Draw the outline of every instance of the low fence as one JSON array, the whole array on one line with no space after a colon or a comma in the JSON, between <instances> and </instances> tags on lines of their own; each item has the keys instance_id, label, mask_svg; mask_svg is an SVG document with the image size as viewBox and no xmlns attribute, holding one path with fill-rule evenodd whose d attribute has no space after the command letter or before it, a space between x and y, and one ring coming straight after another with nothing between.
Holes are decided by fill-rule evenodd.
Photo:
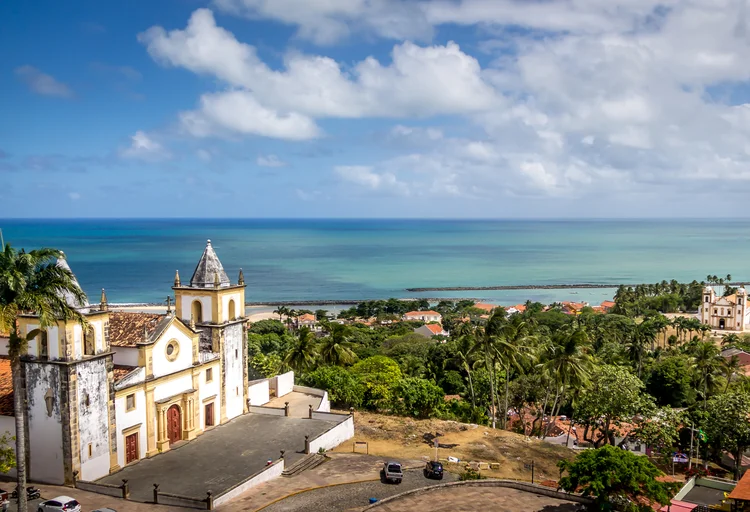
<instances>
[{"instance_id":1,"label":"low fence","mask_svg":"<svg viewBox=\"0 0 750 512\"><path fill-rule=\"evenodd\" d=\"M321 400L319 404L315 409L317 411L326 412L330 412L330 404L327 391L315 388L305 386L293 385L293 391L296 392L303 393L315 396L319 396Z\"/></svg>"},{"instance_id":2,"label":"low fence","mask_svg":"<svg viewBox=\"0 0 750 512\"><path fill-rule=\"evenodd\" d=\"M425 487L404 492L383 499L362 509L363 511L373 509L390 502L409 496L422 494L438 490L460 486L477 487L498 487L509 488L558 499L589 505L593 504L593 500L589 498L576 494L570 494L539 485L510 480L483 480L479 481L464 481L454 482Z\"/></svg>"},{"instance_id":3,"label":"low fence","mask_svg":"<svg viewBox=\"0 0 750 512\"><path fill-rule=\"evenodd\" d=\"M354 436L354 423L353 416L336 415L340 418L345 417L345 419L327 430L312 440L306 439L306 453L315 453L321 450L329 450L350 439ZM329 415L332 413L319 413L313 412L313 417L317 414L324 414Z\"/></svg>"},{"instance_id":4,"label":"low fence","mask_svg":"<svg viewBox=\"0 0 750 512\"><path fill-rule=\"evenodd\" d=\"M108 484L82 480L78 479L79 472L77 470L73 472L73 483L75 488L90 492L117 497L124 499L129 499L129 485L127 479L123 479L121 485Z\"/></svg>"},{"instance_id":5,"label":"low fence","mask_svg":"<svg viewBox=\"0 0 750 512\"><path fill-rule=\"evenodd\" d=\"M249 477L213 499L213 507L217 507L235 498L249 489L264 482L280 476L285 468L285 463L283 457L276 461L262 470Z\"/></svg>"},{"instance_id":6,"label":"low fence","mask_svg":"<svg viewBox=\"0 0 750 512\"><path fill-rule=\"evenodd\" d=\"M278 375L269 379L269 384L270 388L274 393L276 397L281 397L293 391L294 383L294 372L291 371L284 374Z\"/></svg>"},{"instance_id":7,"label":"low fence","mask_svg":"<svg viewBox=\"0 0 750 512\"><path fill-rule=\"evenodd\" d=\"M270 394L269 379L262 379L248 383L248 404L252 406L260 406L270 401Z\"/></svg>"},{"instance_id":8,"label":"low fence","mask_svg":"<svg viewBox=\"0 0 750 512\"><path fill-rule=\"evenodd\" d=\"M310 417L311 419L315 419L327 421L333 421L340 422L352 415L336 413L316 411L312 411Z\"/></svg>"},{"instance_id":9,"label":"low fence","mask_svg":"<svg viewBox=\"0 0 750 512\"><path fill-rule=\"evenodd\" d=\"M199 498L159 491L159 484L154 484L153 497L153 503L158 504L169 505L173 506L194 508L204 510L212 510L214 507L212 492L208 490L206 498Z\"/></svg>"},{"instance_id":10,"label":"low fence","mask_svg":"<svg viewBox=\"0 0 750 512\"><path fill-rule=\"evenodd\" d=\"M271 407L259 406L251 406L248 408L248 412L257 414L261 414L277 416L286 416L286 408Z\"/></svg>"}]
</instances>

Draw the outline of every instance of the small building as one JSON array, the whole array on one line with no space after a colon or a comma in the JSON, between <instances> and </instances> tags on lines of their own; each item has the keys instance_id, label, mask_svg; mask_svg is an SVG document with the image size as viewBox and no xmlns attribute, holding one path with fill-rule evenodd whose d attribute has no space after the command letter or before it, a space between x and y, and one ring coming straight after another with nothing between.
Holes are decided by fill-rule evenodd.
<instances>
[{"instance_id":1,"label":"small building","mask_svg":"<svg viewBox=\"0 0 750 512\"><path fill-rule=\"evenodd\" d=\"M747 306L747 293L745 288L739 288L736 293L728 296L721 297L717 297L714 288L709 286L704 289L702 304L700 308L700 320L702 324L708 325L713 329L744 332L750 322L750 310Z\"/></svg>"},{"instance_id":2,"label":"small building","mask_svg":"<svg viewBox=\"0 0 750 512\"><path fill-rule=\"evenodd\" d=\"M449 332L444 329L441 324L433 324L424 325L414 330L415 333L420 334L428 338L439 335L442 336L449 337Z\"/></svg>"},{"instance_id":3,"label":"small building","mask_svg":"<svg viewBox=\"0 0 750 512\"><path fill-rule=\"evenodd\" d=\"M441 314L435 311L429 310L427 311L411 311L404 314L402 318L404 321L415 320L426 322L438 322L438 323L442 322L442 318Z\"/></svg>"},{"instance_id":4,"label":"small building","mask_svg":"<svg viewBox=\"0 0 750 512\"><path fill-rule=\"evenodd\" d=\"M517 313L522 313L526 311L526 306L522 304L517 304L517 305L505 307L506 311L509 315Z\"/></svg>"},{"instance_id":5,"label":"small building","mask_svg":"<svg viewBox=\"0 0 750 512\"><path fill-rule=\"evenodd\" d=\"M298 327L305 327L311 330L315 331L320 329L320 326L314 314L306 313L297 317Z\"/></svg>"},{"instance_id":6,"label":"small building","mask_svg":"<svg viewBox=\"0 0 750 512\"><path fill-rule=\"evenodd\" d=\"M499 306L492 304L484 303L478 302L480 303L475 303L473 307L477 309L481 310L486 313L491 313Z\"/></svg>"},{"instance_id":7,"label":"small building","mask_svg":"<svg viewBox=\"0 0 750 512\"><path fill-rule=\"evenodd\" d=\"M615 305L615 301L603 301L600 305L601 311L607 313L612 309L613 309Z\"/></svg>"}]
</instances>

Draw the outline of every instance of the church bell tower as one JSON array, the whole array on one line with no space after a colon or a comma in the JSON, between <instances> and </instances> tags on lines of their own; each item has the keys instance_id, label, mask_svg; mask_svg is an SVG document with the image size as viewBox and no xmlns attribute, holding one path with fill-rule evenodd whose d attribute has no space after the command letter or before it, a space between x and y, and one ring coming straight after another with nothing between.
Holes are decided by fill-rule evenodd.
<instances>
[{"instance_id":1,"label":"church bell tower","mask_svg":"<svg viewBox=\"0 0 750 512\"><path fill-rule=\"evenodd\" d=\"M174 286L176 314L182 321L200 334L200 352L214 352L220 356L222 369L221 418L222 423L247 411L246 399L248 375L247 370L247 344L245 308L245 284L241 268L236 285L231 283L209 239L203 253L188 284L182 284L178 271L175 275Z\"/></svg>"}]
</instances>

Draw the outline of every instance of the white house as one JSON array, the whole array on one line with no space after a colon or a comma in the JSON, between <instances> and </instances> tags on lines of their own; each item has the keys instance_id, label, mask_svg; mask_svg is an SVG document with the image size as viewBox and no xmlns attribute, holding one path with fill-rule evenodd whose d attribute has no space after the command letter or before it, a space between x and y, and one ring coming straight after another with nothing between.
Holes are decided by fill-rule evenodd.
<instances>
[{"instance_id":1,"label":"white house","mask_svg":"<svg viewBox=\"0 0 750 512\"><path fill-rule=\"evenodd\" d=\"M231 283L209 241L188 284L182 284L177 273L174 284L176 310L163 314L110 312L104 290L99 305L84 304L79 310L89 322L85 333L79 323L61 321L44 331L30 342L22 363L28 407L27 455L30 481L58 484L72 484L74 472L83 480L95 480L141 459L163 452L247 411L248 378L244 308L245 284L241 269L237 283ZM0 360L0 430L16 434L13 419L13 391L8 357ZM26 333L39 327L38 317L30 313L19 318L20 333ZM7 343L0 343L1 355L7 356ZM57 264L68 267L63 259Z\"/></svg>"},{"instance_id":2,"label":"white house","mask_svg":"<svg viewBox=\"0 0 750 512\"><path fill-rule=\"evenodd\" d=\"M736 293L725 297L717 297L714 289L711 286L704 288L702 304L701 303L699 316L701 323L708 325L714 329L733 331L745 331L750 321L750 308L747 307L747 293L745 288L739 288Z\"/></svg>"},{"instance_id":3,"label":"white house","mask_svg":"<svg viewBox=\"0 0 750 512\"><path fill-rule=\"evenodd\" d=\"M427 323L430 322L442 322L442 318L441 314L435 311L430 310L426 311L412 311L408 312L403 315L402 320L406 321L413 320L419 320Z\"/></svg>"}]
</instances>

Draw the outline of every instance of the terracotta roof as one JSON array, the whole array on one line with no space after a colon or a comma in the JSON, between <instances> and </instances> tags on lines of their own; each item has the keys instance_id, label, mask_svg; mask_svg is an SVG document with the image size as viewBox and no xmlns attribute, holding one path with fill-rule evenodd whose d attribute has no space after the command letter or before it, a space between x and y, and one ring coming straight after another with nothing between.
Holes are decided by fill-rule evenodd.
<instances>
[{"instance_id":1,"label":"terracotta roof","mask_svg":"<svg viewBox=\"0 0 750 512\"><path fill-rule=\"evenodd\" d=\"M428 324L424 327L426 327L432 332L437 335L437 334L441 334L443 331L443 327L439 324Z\"/></svg>"},{"instance_id":2,"label":"terracotta roof","mask_svg":"<svg viewBox=\"0 0 750 512\"><path fill-rule=\"evenodd\" d=\"M727 498L738 500L746 501L750 501L750 471L747 471L739 481L736 486L731 492Z\"/></svg>"},{"instance_id":3,"label":"terracotta roof","mask_svg":"<svg viewBox=\"0 0 750 512\"><path fill-rule=\"evenodd\" d=\"M507 307L506 310L513 309L514 309L519 312L523 313L526 309L526 306L522 304L518 304L516 305Z\"/></svg>"},{"instance_id":4,"label":"terracotta roof","mask_svg":"<svg viewBox=\"0 0 750 512\"><path fill-rule=\"evenodd\" d=\"M600 306L604 309L609 309L615 306L615 302L611 301L603 301Z\"/></svg>"},{"instance_id":5,"label":"terracotta roof","mask_svg":"<svg viewBox=\"0 0 750 512\"><path fill-rule=\"evenodd\" d=\"M427 310L429 311L411 311L404 314L404 316L414 316L416 317L428 315L435 315L440 316L440 313L437 312L432 310Z\"/></svg>"},{"instance_id":6,"label":"terracotta roof","mask_svg":"<svg viewBox=\"0 0 750 512\"><path fill-rule=\"evenodd\" d=\"M737 357L738 361L741 366L745 366L750 365L750 353L742 351L738 351L740 352L726 354L722 353L722 355L725 359L730 360L734 357Z\"/></svg>"},{"instance_id":7,"label":"terracotta roof","mask_svg":"<svg viewBox=\"0 0 750 512\"><path fill-rule=\"evenodd\" d=\"M10 360L3 357L0 361L0 415L5 416L14 416L14 395L13 391L11 367Z\"/></svg>"},{"instance_id":8,"label":"terracotta roof","mask_svg":"<svg viewBox=\"0 0 750 512\"><path fill-rule=\"evenodd\" d=\"M497 305L485 303L475 303L473 307L482 310L490 312L499 306L497 306Z\"/></svg>"},{"instance_id":9,"label":"terracotta roof","mask_svg":"<svg viewBox=\"0 0 750 512\"><path fill-rule=\"evenodd\" d=\"M316 321L316 317L312 314L307 314L299 315L298 320L304 322L314 322Z\"/></svg>"},{"instance_id":10,"label":"terracotta roof","mask_svg":"<svg viewBox=\"0 0 750 512\"><path fill-rule=\"evenodd\" d=\"M120 312L110 312L109 323L110 342L111 346L134 347L140 342L144 342L144 329L149 336L155 332L159 324L165 319L170 318L165 315L146 313Z\"/></svg>"},{"instance_id":11,"label":"terracotta roof","mask_svg":"<svg viewBox=\"0 0 750 512\"><path fill-rule=\"evenodd\" d=\"M113 373L114 375L114 382L116 383L120 380L138 367L133 366L119 365L114 365Z\"/></svg>"}]
</instances>

